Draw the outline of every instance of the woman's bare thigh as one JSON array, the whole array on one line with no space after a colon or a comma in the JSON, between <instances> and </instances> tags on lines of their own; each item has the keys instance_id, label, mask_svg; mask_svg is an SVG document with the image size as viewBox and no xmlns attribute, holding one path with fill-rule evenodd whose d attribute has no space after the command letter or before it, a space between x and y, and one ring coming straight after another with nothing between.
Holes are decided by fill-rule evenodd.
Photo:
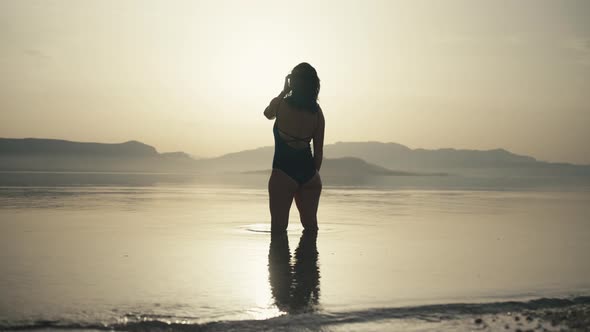
<instances>
[{"instance_id":1,"label":"woman's bare thigh","mask_svg":"<svg viewBox=\"0 0 590 332\"><path fill-rule=\"evenodd\" d=\"M317 212L322 188L322 184L320 174L316 172L316 175L308 182L300 186L294 196L297 208L298 208L301 222L304 228L313 230L318 229L317 222Z\"/></svg>"},{"instance_id":2,"label":"woman's bare thigh","mask_svg":"<svg viewBox=\"0 0 590 332\"><path fill-rule=\"evenodd\" d=\"M292 179L285 173L277 169L273 169L268 183L269 201L269 207L271 215L271 232L280 232L286 230L288 225L289 213L292 203L294 195L297 190L298 186L297 182Z\"/></svg>"}]
</instances>

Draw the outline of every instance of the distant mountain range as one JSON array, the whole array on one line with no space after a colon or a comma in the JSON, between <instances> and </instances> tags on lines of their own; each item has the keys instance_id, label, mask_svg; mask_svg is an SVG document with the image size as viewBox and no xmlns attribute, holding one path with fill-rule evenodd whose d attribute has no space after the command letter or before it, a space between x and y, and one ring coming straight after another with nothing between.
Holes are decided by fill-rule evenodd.
<instances>
[{"instance_id":1,"label":"distant mountain range","mask_svg":"<svg viewBox=\"0 0 590 332\"><path fill-rule=\"evenodd\" d=\"M156 172L193 171L196 167L195 160L183 152L160 153L153 147L137 141L131 141L116 144L75 142L62 140L26 138L22 139L12 139L0 138L0 170L9 171L70 171L123 172Z\"/></svg>"},{"instance_id":2,"label":"distant mountain range","mask_svg":"<svg viewBox=\"0 0 590 332\"><path fill-rule=\"evenodd\" d=\"M395 143L367 142L338 142L324 146L324 156L328 158L341 158L352 157L386 169L419 174L491 174L562 175L590 175L590 166L564 163L554 163L539 161L532 157L515 154L503 149L484 150L448 149L429 150L425 149L411 149L403 145ZM255 149L226 154L215 158L203 159L199 166L205 169L216 169L220 171L255 170L268 168L267 161L272 159L273 153L273 147L263 147Z\"/></svg>"},{"instance_id":3,"label":"distant mountain range","mask_svg":"<svg viewBox=\"0 0 590 332\"><path fill-rule=\"evenodd\" d=\"M182 152L160 153L153 147L137 141L114 144L74 142L62 140L25 138L21 139L0 138L0 170L7 171L90 171L113 172L171 172L232 173L255 174L269 172L272 161L273 147L265 147L226 154L216 158L194 159ZM340 142L324 146L325 157L321 175L346 176L352 175L391 176L441 175L484 172L533 174L548 175L590 175L590 166L542 162L528 156L517 155L503 149L487 150L469 150L447 149L428 150L424 149L411 149L398 143L364 142Z\"/></svg>"}]
</instances>

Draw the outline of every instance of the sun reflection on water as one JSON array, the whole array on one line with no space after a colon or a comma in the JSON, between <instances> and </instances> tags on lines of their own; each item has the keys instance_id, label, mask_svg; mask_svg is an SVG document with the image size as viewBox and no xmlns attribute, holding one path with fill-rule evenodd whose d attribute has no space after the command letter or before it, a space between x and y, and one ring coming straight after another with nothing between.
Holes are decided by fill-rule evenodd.
<instances>
[{"instance_id":1,"label":"sun reflection on water","mask_svg":"<svg viewBox=\"0 0 590 332\"><path fill-rule=\"evenodd\" d=\"M251 319L262 320L277 317L282 315L315 311L319 306L319 278L318 255L316 243L318 233L304 231L297 247L292 256L289 246L289 238L287 233L270 235L270 243L266 241L255 241L248 254L248 259L241 262L245 267L242 271L248 274L248 284L245 288L245 295L253 305L244 312ZM249 227L255 226L256 232L266 229L264 224L249 225Z\"/></svg>"}]
</instances>

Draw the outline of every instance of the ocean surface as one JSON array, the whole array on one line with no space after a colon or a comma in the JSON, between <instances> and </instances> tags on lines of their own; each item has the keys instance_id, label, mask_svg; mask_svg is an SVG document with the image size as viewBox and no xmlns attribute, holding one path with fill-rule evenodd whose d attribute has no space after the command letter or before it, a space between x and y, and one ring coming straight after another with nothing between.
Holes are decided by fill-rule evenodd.
<instances>
[{"instance_id":1,"label":"ocean surface","mask_svg":"<svg viewBox=\"0 0 590 332\"><path fill-rule=\"evenodd\" d=\"M535 330L589 330L590 282L590 182L588 178L548 179L471 179L457 178L431 179L420 177L365 181L362 185L325 179L318 216L320 230L318 235L303 233L297 210L293 204L287 236L270 237L266 176L252 176L240 184L177 175L73 173L1 173L0 178L0 330L78 330L303 331L406 331Z\"/></svg>"}]
</instances>

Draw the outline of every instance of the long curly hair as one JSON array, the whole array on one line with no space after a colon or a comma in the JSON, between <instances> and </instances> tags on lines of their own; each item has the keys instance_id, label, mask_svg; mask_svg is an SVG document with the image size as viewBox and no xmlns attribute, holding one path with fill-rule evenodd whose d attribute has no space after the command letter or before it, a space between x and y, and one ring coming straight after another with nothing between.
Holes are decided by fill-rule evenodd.
<instances>
[{"instance_id":1,"label":"long curly hair","mask_svg":"<svg viewBox=\"0 0 590 332\"><path fill-rule=\"evenodd\" d=\"M295 107L304 109L313 113L318 112L320 108L317 101L320 88L320 80L315 69L309 64L309 63L303 62L292 68L290 79L290 83L291 93L284 99L288 104Z\"/></svg>"}]
</instances>

